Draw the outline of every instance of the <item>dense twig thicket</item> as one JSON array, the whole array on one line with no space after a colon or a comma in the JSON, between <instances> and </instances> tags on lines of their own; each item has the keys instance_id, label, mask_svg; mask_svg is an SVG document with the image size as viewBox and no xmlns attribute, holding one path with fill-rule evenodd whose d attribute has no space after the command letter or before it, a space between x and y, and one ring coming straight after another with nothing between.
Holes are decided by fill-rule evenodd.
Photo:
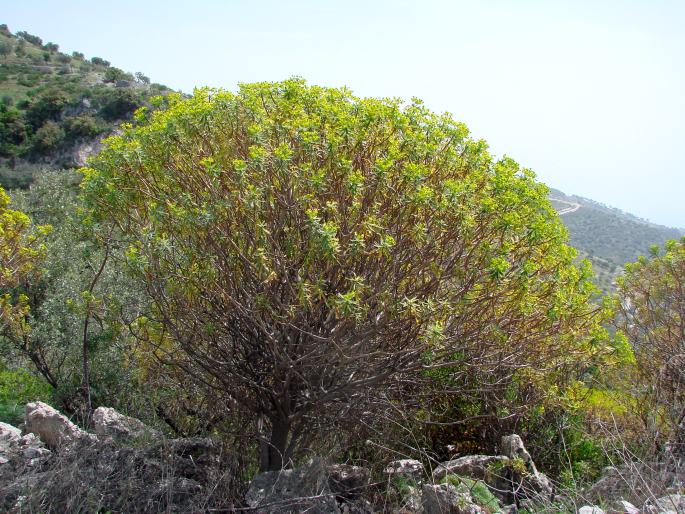
<instances>
[{"instance_id":1,"label":"dense twig thicket","mask_svg":"<svg viewBox=\"0 0 685 514\"><path fill-rule=\"evenodd\" d=\"M259 428L271 430L262 442L261 469L277 469L289 464L297 449L305 445L317 421L364 407L364 398L380 395L394 377L452 378L478 370L493 377L492 388L514 381L549 385L600 347L597 310L588 302L594 292L588 267L573 265L574 251L565 245L566 234L546 197L547 189L509 158L493 161L484 142L470 139L466 128L446 115L434 115L417 101L405 106L398 100L358 99L347 90L311 87L296 79L278 83L243 84L238 93L201 89L189 101L170 95L167 109L149 114L143 109L121 135L110 139L92 166L85 170L84 195L92 210L92 223L114 222L130 242L126 263L144 280L156 314L140 324L140 333L156 357L183 369L204 384L221 392L228 406L251 411Z\"/></svg>"},{"instance_id":2,"label":"dense twig thicket","mask_svg":"<svg viewBox=\"0 0 685 514\"><path fill-rule=\"evenodd\" d=\"M650 437L653 451L660 453L665 450L681 459L685 459L685 239L680 241L668 241L663 251L654 246L650 258L641 257L637 262L627 265L624 274L618 281L617 324L632 344L636 362L637 386L633 391L641 407L638 411Z\"/></svg>"}]
</instances>

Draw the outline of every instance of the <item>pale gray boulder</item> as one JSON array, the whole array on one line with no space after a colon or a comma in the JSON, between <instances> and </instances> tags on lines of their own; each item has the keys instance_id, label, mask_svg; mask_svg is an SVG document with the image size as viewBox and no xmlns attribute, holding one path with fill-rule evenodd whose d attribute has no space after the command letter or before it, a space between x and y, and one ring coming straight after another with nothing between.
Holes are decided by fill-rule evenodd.
<instances>
[{"instance_id":1,"label":"pale gray boulder","mask_svg":"<svg viewBox=\"0 0 685 514\"><path fill-rule=\"evenodd\" d=\"M469 455L441 463L434 470L432 474L434 480L440 480L448 475L454 474L480 480L484 480L491 474L493 469L504 467L509 461L508 457L500 456L476 455Z\"/></svg>"},{"instance_id":2,"label":"pale gray boulder","mask_svg":"<svg viewBox=\"0 0 685 514\"><path fill-rule=\"evenodd\" d=\"M257 474L250 483L245 499L247 506L251 508L251 512L260 513L276 513L280 514L306 512L312 514L325 514L332 513L336 514L340 512L335 497L329 486L329 477L325 465L321 459L316 458L300 468L265 472Z\"/></svg>"},{"instance_id":3,"label":"pale gray boulder","mask_svg":"<svg viewBox=\"0 0 685 514\"><path fill-rule=\"evenodd\" d=\"M96 435L101 438L105 438L110 437L117 441L121 441L141 439L158 439L162 437L161 432L151 428L137 419L123 415L114 409L106 407L98 407L94 412L92 418Z\"/></svg>"},{"instance_id":4,"label":"pale gray boulder","mask_svg":"<svg viewBox=\"0 0 685 514\"><path fill-rule=\"evenodd\" d=\"M579 509L578 510L578 514L605 514L603 510L600 508L596 506L584 506Z\"/></svg>"},{"instance_id":5,"label":"pale gray boulder","mask_svg":"<svg viewBox=\"0 0 685 514\"><path fill-rule=\"evenodd\" d=\"M685 514L685 494L671 494L661 497L655 501L655 506L659 513L666 512L674 512L678 514Z\"/></svg>"},{"instance_id":6,"label":"pale gray boulder","mask_svg":"<svg viewBox=\"0 0 685 514\"><path fill-rule=\"evenodd\" d=\"M418 481L422 478L424 471L424 466L420 461L412 459L401 459L390 462L383 472L390 477L397 476L403 476Z\"/></svg>"},{"instance_id":7,"label":"pale gray boulder","mask_svg":"<svg viewBox=\"0 0 685 514\"><path fill-rule=\"evenodd\" d=\"M25 417L25 423L26 431L36 435L51 449L62 449L77 443L92 443L96 441L95 437L80 429L65 416L55 409L48 405L42 402L34 402L26 404Z\"/></svg>"}]
</instances>

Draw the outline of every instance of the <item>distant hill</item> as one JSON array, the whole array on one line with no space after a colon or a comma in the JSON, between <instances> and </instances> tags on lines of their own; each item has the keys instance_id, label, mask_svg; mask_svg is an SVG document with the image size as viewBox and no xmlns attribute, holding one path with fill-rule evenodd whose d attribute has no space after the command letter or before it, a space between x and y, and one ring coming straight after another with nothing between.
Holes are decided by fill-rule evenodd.
<instances>
[{"instance_id":1,"label":"distant hill","mask_svg":"<svg viewBox=\"0 0 685 514\"><path fill-rule=\"evenodd\" d=\"M567 195L559 190L551 189L550 196L552 203L559 212L570 234L570 243L580 251L582 257L589 257L596 272L598 285L606 291L611 289L611 282L622 269L625 263L634 261L641 255L647 255L652 245L662 245L667 240L680 238L685 234L683 230L654 224L636 216L583 197Z\"/></svg>"},{"instance_id":2,"label":"distant hill","mask_svg":"<svg viewBox=\"0 0 685 514\"><path fill-rule=\"evenodd\" d=\"M146 104L150 97L166 93L170 90L162 85L153 83L142 73L131 74L112 66L104 58L94 57L88 59L78 51L69 55L59 51L59 45L50 42L44 43L40 37L21 31L13 35L4 23L0 28L0 184L9 188L26 186L41 167L67 167L81 165L88 154L97 151L97 142L100 137L113 131L120 122L129 118L138 107Z\"/></svg>"}]
</instances>

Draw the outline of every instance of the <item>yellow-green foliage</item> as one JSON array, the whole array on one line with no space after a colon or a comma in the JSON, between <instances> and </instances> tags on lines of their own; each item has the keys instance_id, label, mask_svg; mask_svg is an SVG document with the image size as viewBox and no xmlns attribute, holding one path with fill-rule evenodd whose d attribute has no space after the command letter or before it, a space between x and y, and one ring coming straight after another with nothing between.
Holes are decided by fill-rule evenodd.
<instances>
[{"instance_id":1,"label":"yellow-green foliage","mask_svg":"<svg viewBox=\"0 0 685 514\"><path fill-rule=\"evenodd\" d=\"M667 241L663 249L653 246L649 257L640 257L636 262L626 265L624 273L617 281L618 289L615 304L618 314L616 323L634 349L635 363L631 375L633 382L626 384L626 390L637 399L633 409L636 418L644 422L648 440L656 441L662 438L671 438L681 444L685 437L682 426L685 403L685 341L682 336L685 322L685 239Z\"/></svg>"},{"instance_id":2,"label":"yellow-green foliage","mask_svg":"<svg viewBox=\"0 0 685 514\"><path fill-rule=\"evenodd\" d=\"M36 236L48 231L50 227L36 227L34 231L29 218L23 213L8 208L10 198L0 187L0 321L3 335L25 333L28 329L25 319L29 310L27 298L21 291L22 284L37 274L39 264L46 250Z\"/></svg>"},{"instance_id":3,"label":"yellow-green foliage","mask_svg":"<svg viewBox=\"0 0 685 514\"><path fill-rule=\"evenodd\" d=\"M443 282L446 287L466 286L457 299L428 300L415 292L415 284L404 280L392 293L392 312L424 321L423 338L436 342L442 340L451 308L466 307L497 291L510 291L493 318L513 309L533 321L544 318L545 328L557 331L570 319L585 309L593 290L589 265L573 266L574 250L564 245L566 234L545 197L548 189L508 157L494 163L484 142L468 139L468 129L448 116L433 114L417 102L404 106L399 100L355 98L347 89L308 87L301 80L243 85L237 94L218 90L198 90L189 101L173 94L166 98L168 109L153 113L139 111L138 125L124 127L124 134L108 140L93 169L85 169L84 192L94 208L94 217L115 219L136 229L139 237L128 249L128 263L142 271L152 265L173 266L173 279L165 284L171 292L191 298L219 277L214 253L199 251L202 245L222 246L234 258L251 262L249 269L233 265L236 281L247 272L266 285L288 279L296 293L284 310L310 309L321 300L339 316L361 318L389 294L373 290L366 270L380 262L391 262L411 250L432 268L417 280L441 280L450 259L464 260ZM348 266L343 281L332 290L322 280L331 266ZM566 342L585 352L587 325L565 333ZM506 341L511 334L494 322L484 328L493 340ZM301 272L283 277L283 262L297 261ZM183 257L171 264L163 257L170 252ZM261 305L268 300L258 294L253 298Z\"/></svg>"},{"instance_id":4,"label":"yellow-green foliage","mask_svg":"<svg viewBox=\"0 0 685 514\"><path fill-rule=\"evenodd\" d=\"M309 86L299 78L277 83L242 84L237 92L198 89L190 100L174 94L158 101L158 111L140 110L119 136L110 138L90 168L84 169L83 194L90 211L88 222L114 222L128 239L127 263L147 283L166 336L194 363L249 408L287 425L319 405L382 381L396 371L417 368L424 362L436 367L459 361L477 362L489 371L505 366L520 370L517 380L550 388L565 367L601 350L606 334L599 326L589 263L574 264L576 252L565 244L567 235L547 197L548 189L510 158L493 159L484 141L470 139L468 129L445 114L434 114L416 100L406 104L396 99L357 98L349 90Z\"/></svg>"}]
</instances>

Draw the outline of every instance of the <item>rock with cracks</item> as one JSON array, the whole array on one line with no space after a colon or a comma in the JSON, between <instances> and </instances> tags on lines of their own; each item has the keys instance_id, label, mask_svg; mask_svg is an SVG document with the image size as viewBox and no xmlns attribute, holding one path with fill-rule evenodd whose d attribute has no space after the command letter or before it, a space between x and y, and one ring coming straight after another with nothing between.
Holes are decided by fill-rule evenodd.
<instances>
[{"instance_id":1,"label":"rock with cracks","mask_svg":"<svg viewBox=\"0 0 685 514\"><path fill-rule=\"evenodd\" d=\"M522 473L512 473L515 480L519 479L523 489L523 493L522 497L527 498L539 497L545 499L551 498L553 491L552 485L548 478L542 473L538 471L529 452L526 449L520 436L514 434L507 436L503 436L501 440L501 445L505 456L512 460L518 459L525 465L526 471Z\"/></svg>"},{"instance_id":2,"label":"rock with cracks","mask_svg":"<svg viewBox=\"0 0 685 514\"><path fill-rule=\"evenodd\" d=\"M46 457L52 454L37 437L33 434L22 435L20 430L10 425L4 423L0 423L0 479L7 479L23 473L40 467Z\"/></svg>"},{"instance_id":3,"label":"rock with cracks","mask_svg":"<svg viewBox=\"0 0 685 514\"><path fill-rule=\"evenodd\" d=\"M383 472L390 477L395 476L402 476L413 479L417 481L420 480L424 472L424 467L421 462L413 459L402 459L390 462Z\"/></svg>"},{"instance_id":4,"label":"rock with cracks","mask_svg":"<svg viewBox=\"0 0 685 514\"><path fill-rule=\"evenodd\" d=\"M437 466L434 470L432 475L435 480L439 480L449 475L454 474L471 478L485 481L486 478L492 474L492 470L503 466L509 461L505 456L470 455L444 462Z\"/></svg>"},{"instance_id":5,"label":"rock with cracks","mask_svg":"<svg viewBox=\"0 0 685 514\"><path fill-rule=\"evenodd\" d=\"M329 485L329 477L325 465L321 459L315 458L306 465L300 468L265 472L256 475L250 484L245 500L252 512L263 513L293 513L306 512L311 514L340 513L335 497Z\"/></svg>"},{"instance_id":6,"label":"rock with cracks","mask_svg":"<svg viewBox=\"0 0 685 514\"><path fill-rule=\"evenodd\" d=\"M501 444L503 455L511 459L521 459L531 473L537 474L537 470L530 454L525 447L520 436L516 434L501 437Z\"/></svg>"},{"instance_id":7,"label":"rock with cracks","mask_svg":"<svg viewBox=\"0 0 685 514\"><path fill-rule=\"evenodd\" d=\"M437 466L433 472L433 479L438 481L449 475L457 475L483 481L497 498L505 504L512 504L522 500L531 500L544 502L550 499L553 493L553 488L548 478L537 470L529 453L518 435L513 434L502 438L502 445L505 455L470 455L444 462Z\"/></svg>"},{"instance_id":8,"label":"rock with cracks","mask_svg":"<svg viewBox=\"0 0 685 514\"><path fill-rule=\"evenodd\" d=\"M48 405L42 402L34 402L26 404L25 417L25 421L26 431L35 434L51 449L57 450L65 448L77 443L91 443L96 441L95 437L80 429L65 416L55 409Z\"/></svg>"},{"instance_id":9,"label":"rock with cracks","mask_svg":"<svg viewBox=\"0 0 685 514\"><path fill-rule=\"evenodd\" d=\"M160 432L149 427L137 419L126 416L118 412L114 409L106 407L99 407L94 412L92 418L96 434L100 438L110 437L117 441L139 440L142 439L152 440L160 438L162 434Z\"/></svg>"},{"instance_id":10,"label":"rock with cracks","mask_svg":"<svg viewBox=\"0 0 685 514\"><path fill-rule=\"evenodd\" d=\"M237 458L217 441L197 438L167 439L163 437L116 441L109 435L98 438L79 429L60 413L44 404L35 403L27 408L26 427L36 432L21 436L20 429L0 423L0 512L111 512L170 513L203 512L216 508L232 511L236 500L231 494L237 490ZM49 451L39 437L60 451ZM131 420L114 412L110 419ZM129 423L129 427L140 428L143 424Z\"/></svg>"}]
</instances>

